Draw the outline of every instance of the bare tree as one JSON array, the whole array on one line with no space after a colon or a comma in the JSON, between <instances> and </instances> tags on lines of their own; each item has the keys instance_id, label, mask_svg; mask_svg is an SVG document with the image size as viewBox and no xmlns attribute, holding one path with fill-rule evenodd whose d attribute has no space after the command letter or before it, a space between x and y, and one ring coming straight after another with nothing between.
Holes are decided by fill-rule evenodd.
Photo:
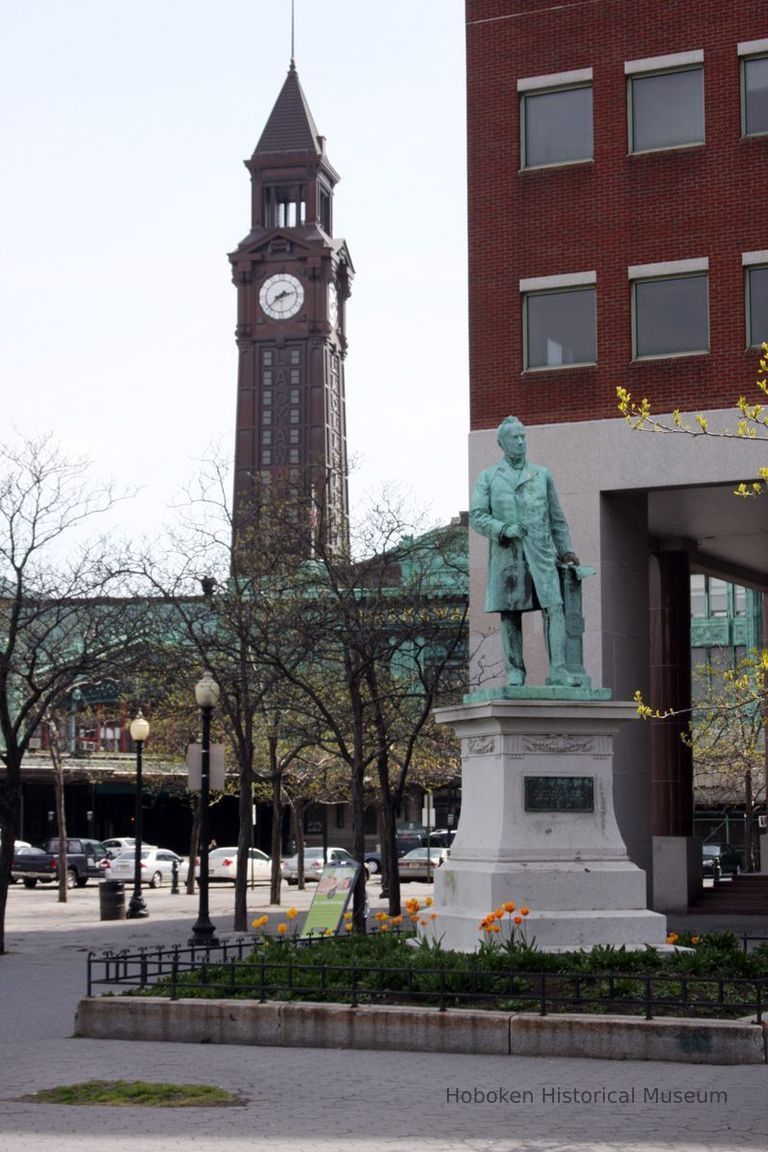
<instances>
[{"instance_id":1,"label":"bare tree","mask_svg":"<svg viewBox=\"0 0 768 1152\"><path fill-rule=\"evenodd\" d=\"M383 826L382 850L390 881L390 909L399 913L400 897L396 863L396 817L408 778L430 724L432 710L453 672L460 668L462 682L466 663L466 530L460 524L429 532L414 531L397 502L385 498L369 510L353 537L356 556L342 555L324 544L326 535L319 525L312 559L282 572L279 594L267 598L280 623L271 632L281 642L272 648L266 643L261 656L293 689L321 749L332 754L347 767L352 817L352 853L361 862L365 852L364 825L367 775L374 770L377 775ZM356 926L363 928L365 901L363 870L355 891L354 914ZM323 518L322 503L305 516L296 516L296 523Z\"/></svg>"},{"instance_id":2,"label":"bare tree","mask_svg":"<svg viewBox=\"0 0 768 1152\"><path fill-rule=\"evenodd\" d=\"M276 494L270 494L270 514L255 511L249 524L244 523L246 502L237 505L241 521L236 532L230 502L227 465L221 458L207 462L187 495L183 518L168 536L167 562L162 566L148 556L143 572L154 594L164 602L168 611L161 641L163 651L177 671L197 665L196 678L207 667L221 688L215 719L221 726L238 771L238 837L233 929L244 932L248 925L247 899L248 869L254 787L258 780L269 785L274 810L272 898L279 903L281 774L306 742L302 729L295 740L284 716L292 716L291 688L274 659L264 660L264 652L280 646L280 619L272 601L276 586L296 559L291 550L293 535L279 530L287 515Z\"/></svg>"},{"instance_id":3,"label":"bare tree","mask_svg":"<svg viewBox=\"0 0 768 1152\"><path fill-rule=\"evenodd\" d=\"M0 726L2 774L0 780L0 954L5 950L5 914L15 838L19 827L22 761L31 740L51 707L79 681L101 674L106 666L116 667L125 657L131 635L140 632L145 606L131 598L115 599L119 593L126 593L125 568L114 556L113 545L103 540L84 541L79 538L93 518L112 509L119 498L111 488L90 481L87 461L67 459L47 435L0 447Z\"/></svg>"}]
</instances>

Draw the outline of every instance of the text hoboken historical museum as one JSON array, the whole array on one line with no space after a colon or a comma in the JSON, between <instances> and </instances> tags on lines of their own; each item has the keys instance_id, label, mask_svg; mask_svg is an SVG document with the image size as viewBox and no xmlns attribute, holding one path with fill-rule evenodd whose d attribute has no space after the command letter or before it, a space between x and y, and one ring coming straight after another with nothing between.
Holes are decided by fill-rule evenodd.
<instances>
[{"instance_id":1,"label":"text hoboken historical museum","mask_svg":"<svg viewBox=\"0 0 768 1152\"><path fill-rule=\"evenodd\" d=\"M538 1103L549 1106L638 1104L658 1105L696 1104L728 1106L728 1091L717 1090L644 1087L582 1089L557 1086L546 1087L542 1086L536 1089L484 1088L475 1086L471 1088L446 1088L446 1104L488 1104L495 1105L507 1103L513 1105Z\"/></svg>"}]
</instances>

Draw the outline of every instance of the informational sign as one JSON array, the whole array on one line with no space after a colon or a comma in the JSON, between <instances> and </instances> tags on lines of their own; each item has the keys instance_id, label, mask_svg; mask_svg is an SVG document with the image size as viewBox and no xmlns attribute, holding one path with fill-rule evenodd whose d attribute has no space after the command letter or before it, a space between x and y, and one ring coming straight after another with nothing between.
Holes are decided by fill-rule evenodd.
<instances>
[{"instance_id":1,"label":"informational sign","mask_svg":"<svg viewBox=\"0 0 768 1152\"><path fill-rule=\"evenodd\" d=\"M338 932L345 912L352 896L359 872L359 864L328 864L324 868L302 929L301 938Z\"/></svg>"},{"instance_id":2,"label":"informational sign","mask_svg":"<svg viewBox=\"0 0 768 1152\"><path fill-rule=\"evenodd\" d=\"M525 810L529 812L594 812L594 777L558 776L524 776Z\"/></svg>"},{"instance_id":3,"label":"informational sign","mask_svg":"<svg viewBox=\"0 0 768 1152\"><path fill-rule=\"evenodd\" d=\"M211 744L209 751L209 788L213 791L223 791L225 787L225 744ZM188 790L193 791L201 791L201 771L202 749L200 744L191 744L187 746Z\"/></svg>"}]
</instances>

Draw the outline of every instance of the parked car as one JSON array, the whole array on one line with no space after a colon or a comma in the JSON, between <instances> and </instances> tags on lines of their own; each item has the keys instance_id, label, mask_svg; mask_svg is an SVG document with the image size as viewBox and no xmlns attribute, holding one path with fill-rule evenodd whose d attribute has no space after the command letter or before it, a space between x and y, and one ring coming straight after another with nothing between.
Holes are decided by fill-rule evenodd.
<instances>
[{"instance_id":1,"label":"parked car","mask_svg":"<svg viewBox=\"0 0 768 1152\"><path fill-rule=\"evenodd\" d=\"M355 864L356 862L349 852L342 848L331 847L327 848L325 862L322 848L314 847L305 849L304 856L304 874L305 882L317 882L320 878L325 863L332 864ZM282 862L281 871L282 878L290 885L298 885L298 854ZM366 881L370 875L368 867L364 865Z\"/></svg>"},{"instance_id":2,"label":"parked car","mask_svg":"<svg viewBox=\"0 0 768 1152\"><path fill-rule=\"evenodd\" d=\"M237 847L224 847L209 851L209 881L236 882ZM249 850L248 883L269 883L271 878L272 859L260 850L254 848ZM199 876L199 861L196 865L196 876Z\"/></svg>"},{"instance_id":3,"label":"parked car","mask_svg":"<svg viewBox=\"0 0 768 1152\"><path fill-rule=\"evenodd\" d=\"M151 847L142 847L140 865L142 885L147 884L153 889L165 884L172 884L174 863L178 865L178 877L180 884L187 880L189 861L170 850ZM135 849L122 852L110 861L107 875L109 879L123 880L129 883L133 881L135 868Z\"/></svg>"},{"instance_id":4,"label":"parked car","mask_svg":"<svg viewBox=\"0 0 768 1152\"><path fill-rule=\"evenodd\" d=\"M109 857L113 858L122 853L130 849L135 849L135 845L136 841L134 837L118 837L104 840L101 842L107 850Z\"/></svg>"},{"instance_id":5,"label":"parked car","mask_svg":"<svg viewBox=\"0 0 768 1152\"><path fill-rule=\"evenodd\" d=\"M456 828L433 829L429 834L429 842L430 846L437 847L450 848L452 844L457 832Z\"/></svg>"},{"instance_id":6,"label":"parked car","mask_svg":"<svg viewBox=\"0 0 768 1152\"><path fill-rule=\"evenodd\" d=\"M101 843L87 838L68 838L66 844L66 880L68 888L84 887L90 879L103 879L109 860L107 851ZM43 849L25 848L15 852L11 878L21 879L26 887L33 888L38 882L51 883L58 881L58 862L59 840L55 838L46 842Z\"/></svg>"},{"instance_id":7,"label":"parked car","mask_svg":"<svg viewBox=\"0 0 768 1152\"><path fill-rule=\"evenodd\" d=\"M704 877L711 877L718 880L722 874L729 873L735 877L741 873L743 866L741 854L729 844L704 844L702 860Z\"/></svg>"},{"instance_id":8,"label":"parked car","mask_svg":"<svg viewBox=\"0 0 768 1152\"><path fill-rule=\"evenodd\" d=\"M396 841L397 857L401 858L413 849L426 846L427 833L415 830L409 830L396 834ZM376 875L382 871L382 861L381 852L377 850L365 852L364 859L370 875ZM433 838L437 833L431 833L431 843L436 843L440 846L449 846L447 842L443 844L442 840L435 841Z\"/></svg>"},{"instance_id":9,"label":"parked car","mask_svg":"<svg viewBox=\"0 0 768 1152\"><path fill-rule=\"evenodd\" d=\"M449 854L449 849L434 846L429 849L425 847L415 849L408 853L398 861L398 869L401 882L420 881L431 881L437 868L441 866Z\"/></svg>"},{"instance_id":10,"label":"parked car","mask_svg":"<svg viewBox=\"0 0 768 1152\"><path fill-rule=\"evenodd\" d=\"M15 845L11 876L12 883L16 883L21 880L27 888L34 888L39 881L43 883L50 883L58 879L57 860L42 849L28 845Z\"/></svg>"}]
</instances>

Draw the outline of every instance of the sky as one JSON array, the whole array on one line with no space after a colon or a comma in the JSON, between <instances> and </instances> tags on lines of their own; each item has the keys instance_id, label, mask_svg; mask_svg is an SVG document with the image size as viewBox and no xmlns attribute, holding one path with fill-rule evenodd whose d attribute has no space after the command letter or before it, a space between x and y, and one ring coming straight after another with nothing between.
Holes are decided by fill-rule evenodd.
<instances>
[{"instance_id":1,"label":"sky","mask_svg":"<svg viewBox=\"0 0 768 1152\"><path fill-rule=\"evenodd\" d=\"M231 458L236 402L235 294L227 258L250 228L250 176L245 168L283 83L291 56L291 0L28 0L4 6L0 59L0 353L1 441L49 430L69 455L90 457L96 475L142 492L121 510L119 527L133 536L151 535L173 519L180 492L218 446ZM335 194L335 232L347 240L356 272L347 314L349 349L346 366L348 440L355 467L350 484L353 509L390 485L433 521L446 521L467 506L466 208L463 0L295 0L295 57L301 83L332 163L342 177Z\"/></svg>"}]
</instances>

